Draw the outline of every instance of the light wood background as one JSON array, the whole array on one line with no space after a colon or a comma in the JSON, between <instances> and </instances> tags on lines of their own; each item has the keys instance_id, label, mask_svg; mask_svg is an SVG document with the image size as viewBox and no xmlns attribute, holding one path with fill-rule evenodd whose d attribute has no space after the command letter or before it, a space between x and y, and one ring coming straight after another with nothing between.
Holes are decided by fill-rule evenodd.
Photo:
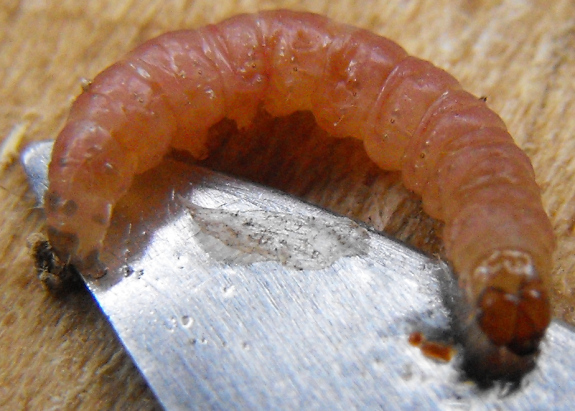
<instances>
[{"instance_id":1,"label":"light wood background","mask_svg":"<svg viewBox=\"0 0 575 411\"><path fill-rule=\"evenodd\" d=\"M79 0L0 0L0 139L22 140L20 148L31 141L55 137L64 122L71 101L80 91L81 78L90 78L142 41L166 31L181 28L192 28L239 13L280 7L319 12L341 21L367 28L398 41L412 54L428 59L456 75L467 89L479 96L488 96L488 104L502 115L516 139L532 159L558 239L553 286L555 315L575 323L575 236L575 3L571 0L296 0L274 1L242 0L104 0L88 2ZM155 409L158 404L88 293L80 291L57 299L46 293L35 278L26 248L26 236L43 229L43 223L18 162L13 162L10 149L2 153L0 173L0 409ZM360 144L345 140L327 140L303 115L286 120L261 123L252 134L251 144L240 143L234 136L207 164L252 178L372 224L432 253L440 252L439 224L422 215L417 199L402 188L396 174L381 173L366 160Z\"/></svg>"}]
</instances>

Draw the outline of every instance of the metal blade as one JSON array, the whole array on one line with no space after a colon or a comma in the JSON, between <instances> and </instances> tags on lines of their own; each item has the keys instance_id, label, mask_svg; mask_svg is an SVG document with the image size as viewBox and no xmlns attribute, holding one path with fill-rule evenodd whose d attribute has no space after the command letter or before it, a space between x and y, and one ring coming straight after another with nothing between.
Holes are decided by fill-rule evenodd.
<instances>
[{"instance_id":1,"label":"metal blade","mask_svg":"<svg viewBox=\"0 0 575 411\"><path fill-rule=\"evenodd\" d=\"M574 397L575 335L570 327L554 321L549 330L536 369L525 378L520 389L506 396L499 389L483 391L462 379L457 359L443 365L426 357L407 341L412 331L450 332L450 316L441 296L451 276L446 265L354 222L272 190L168 159L162 166L136 180L132 190L116 209L114 220L106 241L103 259L110 269L103 279L84 279L165 409L316 409L345 410L357 408L402 409L516 409L571 408ZM21 160L40 199L45 186L51 143L42 143L28 147Z\"/></svg>"}]
</instances>

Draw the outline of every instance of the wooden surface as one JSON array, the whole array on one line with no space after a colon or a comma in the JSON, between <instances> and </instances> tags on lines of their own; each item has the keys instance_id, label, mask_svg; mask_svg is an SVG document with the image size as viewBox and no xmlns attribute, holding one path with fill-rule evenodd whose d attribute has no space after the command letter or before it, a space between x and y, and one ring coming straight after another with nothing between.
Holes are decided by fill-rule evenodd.
<instances>
[{"instance_id":1,"label":"wooden surface","mask_svg":"<svg viewBox=\"0 0 575 411\"><path fill-rule=\"evenodd\" d=\"M0 5L0 139L23 137L22 145L35 140L55 137L64 121L71 101L80 91L81 78L90 78L144 40L168 30L196 27L241 12L282 7L319 12L343 22L365 27L396 40L412 54L429 59L456 75L468 90L479 96L487 96L489 105L502 115L519 145L523 147L532 159L558 239L553 282L555 315L575 322L574 216L575 208L575 3L571 0L431 0L427 1L403 0L214 1L210 0L102 0L98 2L41 0L1 0ZM44 229L41 213L36 209L19 164L10 162L10 152L1 157L0 184L0 409L155 409L157 403L87 292L81 291L57 298L46 293L35 278L26 248L27 235ZM381 173L367 161L360 144L346 140L330 140L317 130L304 114L273 122L262 120L251 134L251 144L245 143L223 126L220 133L227 142L208 162L210 166L254 178L355 218L362 219L432 253L440 251L439 224L422 215L417 199L402 188L396 174Z\"/></svg>"}]
</instances>

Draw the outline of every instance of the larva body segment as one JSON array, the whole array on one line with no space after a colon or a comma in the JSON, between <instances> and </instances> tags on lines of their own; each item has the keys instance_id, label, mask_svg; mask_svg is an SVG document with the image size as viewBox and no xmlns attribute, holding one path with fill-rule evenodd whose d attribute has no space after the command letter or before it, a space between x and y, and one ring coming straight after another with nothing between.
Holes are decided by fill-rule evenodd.
<instances>
[{"instance_id":1,"label":"larva body segment","mask_svg":"<svg viewBox=\"0 0 575 411\"><path fill-rule=\"evenodd\" d=\"M208 128L225 118L234 119L241 128L249 125L260 106L276 117L300 110L310 110L321 127L335 136L350 136L363 140L367 153L382 169L401 170L405 186L422 196L424 210L445 222L445 247L478 325L496 347L503 346L520 355L535 353L550 319L547 285L554 239L528 157L515 145L502 120L481 100L464 91L451 75L427 62L407 55L399 45L361 29L339 24L314 14L285 11L270 11L252 15L243 15L193 31L178 31L152 39L97 76L90 87L74 103L67 124L57 139L49 172L50 186L45 199L50 242L60 258L86 268L95 265L115 202L127 191L134 175L154 167L171 148L185 149L200 159L209 154Z\"/></svg>"}]
</instances>

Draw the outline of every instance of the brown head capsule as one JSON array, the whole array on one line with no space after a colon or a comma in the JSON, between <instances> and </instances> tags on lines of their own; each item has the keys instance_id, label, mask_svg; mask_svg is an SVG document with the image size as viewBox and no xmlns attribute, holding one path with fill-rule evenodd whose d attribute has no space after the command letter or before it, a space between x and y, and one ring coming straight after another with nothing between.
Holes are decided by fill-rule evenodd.
<instances>
[{"instance_id":1,"label":"brown head capsule","mask_svg":"<svg viewBox=\"0 0 575 411\"><path fill-rule=\"evenodd\" d=\"M494 252L477 267L473 275L480 285L476 305L476 312L477 320L481 328L493 343L498 346L505 346L518 355L527 355L535 353L549 323L551 318L548 297L542 281L537 274L530 257L526 253L510 250L503 250Z\"/></svg>"}]
</instances>

